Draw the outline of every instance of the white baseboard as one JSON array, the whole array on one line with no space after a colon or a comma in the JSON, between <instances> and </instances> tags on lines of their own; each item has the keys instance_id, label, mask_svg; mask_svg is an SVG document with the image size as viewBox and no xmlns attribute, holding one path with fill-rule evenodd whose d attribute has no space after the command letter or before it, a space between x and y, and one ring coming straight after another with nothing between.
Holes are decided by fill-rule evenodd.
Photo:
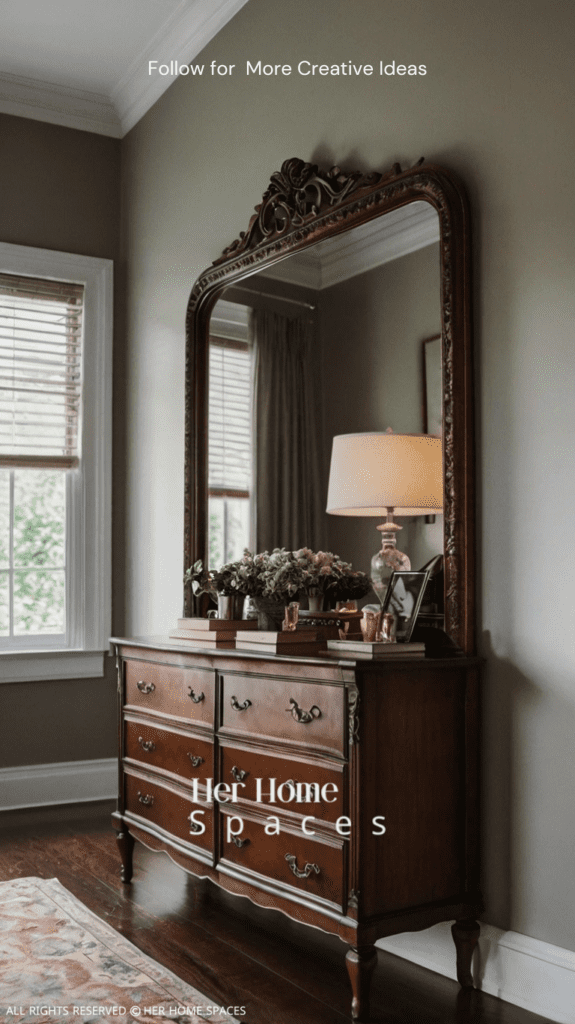
<instances>
[{"instance_id":1,"label":"white baseboard","mask_svg":"<svg viewBox=\"0 0 575 1024\"><path fill-rule=\"evenodd\" d=\"M117 759L108 758L7 768L0 769L0 811L49 805L85 802L115 798L117 794Z\"/></svg>"},{"instance_id":2,"label":"white baseboard","mask_svg":"<svg viewBox=\"0 0 575 1024\"><path fill-rule=\"evenodd\" d=\"M482 923L479 948L474 957L474 978L476 987L503 1000L541 1015L557 1024L575 1024L575 953L512 931L507 931ZM377 942L378 947L455 980L455 951L449 923L442 923L424 931L391 936Z\"/></svg>"}]
</instances>

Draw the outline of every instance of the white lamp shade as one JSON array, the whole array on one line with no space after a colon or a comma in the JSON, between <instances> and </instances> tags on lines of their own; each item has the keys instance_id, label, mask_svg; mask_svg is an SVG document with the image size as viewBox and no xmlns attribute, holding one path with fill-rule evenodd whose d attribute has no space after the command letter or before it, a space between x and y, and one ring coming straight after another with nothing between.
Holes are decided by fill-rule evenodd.
<instances>
[{"instance_id":1,"label":"white lamp shade","mask_svg":"<svg viewBox=\"0 0 575 1024\"><path fill-rule=\"evenodd\" d=\"M408 516L441 513L443 509L442 438L425 435L397 434L386 432L349 434L334 436L328 490L327 513L352 516L385 516L387 508L393 508L398 516Z\"/></svg>"}]
</instances>

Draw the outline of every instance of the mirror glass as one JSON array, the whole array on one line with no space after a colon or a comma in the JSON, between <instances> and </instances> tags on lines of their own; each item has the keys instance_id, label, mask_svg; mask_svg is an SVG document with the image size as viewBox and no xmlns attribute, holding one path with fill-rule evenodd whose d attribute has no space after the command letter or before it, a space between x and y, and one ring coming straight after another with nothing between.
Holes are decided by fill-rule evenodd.
<instances>
[{"instance_id":1,"label":"mirror glass","mask_svg":"<svg viewBox=\"0 0 575 1024\"><path fill-rule=\"evenodd\" d=\"M325 510L332 439L335 434L392 430L397 433L441 433L441 315L439 219L431 204L419 200L315 245L224 289L213 309L210 322L209 379L209 559L211 566L240 557L245 545L253 550L307 547L335 552L358 568L369 573L371 556L379 549L378 519L326 515ZM397 539L398 547L409 555L414 571L443 551L443 516L398 519L403 528Z\"/></svg>"}]
</instances>

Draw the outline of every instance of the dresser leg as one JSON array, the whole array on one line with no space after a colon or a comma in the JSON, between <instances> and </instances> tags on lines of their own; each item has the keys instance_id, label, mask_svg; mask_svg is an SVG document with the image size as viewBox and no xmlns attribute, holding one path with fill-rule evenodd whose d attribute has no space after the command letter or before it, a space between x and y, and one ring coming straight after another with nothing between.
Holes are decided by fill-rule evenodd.
<instances>
[{"instance_id":1,"label":"dresser leg","mask_svg":"<svg viewBox=\"0 0 575 1024\"><path fill-rule=\"evenodd\" d=\"M471 972L472 957L480 935L480 924L472 918L454 922L451 929L456 948L456 965L458 982L464 988L473 988L473 980Z\"/></svg>"},{"instance_id":2,"label":"dresser leg","mask_svg":"<svg viewBox=\"0 0 575 1024\"><path fill-rule=\"evenodd\" d=\"M113 823L116 834L116 839L121 859L121 881L128 884L131 880L133 871L133 850L135 840L126 828L121 819L116 819Z\"/></svg>"},{"instance_id":3,"label":"dresser leg","mask_svg":"<svg viewBox=\"0 0 575 1024\"><path fill-rule=\"evenodd\" d=\"M369 1000L371 980L373 972L377 963L377 951L374 945L350 947L346 957L346 965L351 983L353 996L352 1003L352 1020L365 1021L369 1016Z\"/></svg>"}]
</instances>

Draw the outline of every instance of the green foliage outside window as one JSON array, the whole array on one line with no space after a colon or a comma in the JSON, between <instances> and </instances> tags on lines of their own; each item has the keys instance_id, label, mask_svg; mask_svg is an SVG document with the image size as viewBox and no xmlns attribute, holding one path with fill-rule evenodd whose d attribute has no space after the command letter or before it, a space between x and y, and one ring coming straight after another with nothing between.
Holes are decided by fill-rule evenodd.
<instances>
[{"instance_id":1,"label":"green foliage outside window","mask_svg":"<svg viewBox=\"0 0 575 1024\"><path fill-rule=\"evenodd\" d=\"M0 471L0 634L7 636L10 631L10 585L13 589L13 632L14 636L65 633L65 474L56 471L17 469L13 471L6 470Z\"/></svg>"}]
</instances>

